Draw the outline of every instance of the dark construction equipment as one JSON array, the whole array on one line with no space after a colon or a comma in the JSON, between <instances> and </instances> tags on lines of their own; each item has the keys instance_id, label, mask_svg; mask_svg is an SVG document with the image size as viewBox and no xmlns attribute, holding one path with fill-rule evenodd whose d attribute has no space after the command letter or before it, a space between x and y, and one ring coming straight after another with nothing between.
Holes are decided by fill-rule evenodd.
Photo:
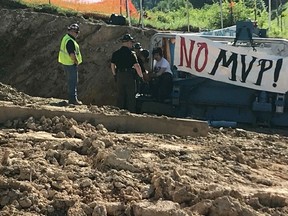
<instances>
[{"instance_id":1,"label":"dark construction equipment","mask_svg":"<svg viewBox=\"0 0 288 216\"><path fill-rule=\"evenodd\" d=\"M206 120L215 125L220 122L227 125L233 125L239 123L267 126L288 126L288 108L287 91L279 88L280 82L288 84L288 70L285 62L288 55L288 41L283 39L276 39L245 36L237 34L240 38L235 41L235 37L219 36L211 36L196 34L158 33L151 38L150 51L159 46L163 49L165 58L170 62L174 74L173 85L173 89L170 99L164 102L159 102L151 97L149 94L140 92L137 96L137 108L139 113L153 113L159 115L165 115L183 118L191 118L195 119ZM204 76L205 70L203 64L205 63L208 73ZM221 77L219 73L228 74L226 78ZM198 46L193 47L194 43L189 44L193 39ZM266 85L270 78L273 84ZM252 40L255 51L251 46ZM252 83L248 79L255 79ZM186 49L183 48L186 42ZM237 32L241 34L241 29ZM205 62L205 57L209 59ZM151 69L153 64L151 60ZM207 49L207 53L203 52Z\"/></svg>"}]
</instances>

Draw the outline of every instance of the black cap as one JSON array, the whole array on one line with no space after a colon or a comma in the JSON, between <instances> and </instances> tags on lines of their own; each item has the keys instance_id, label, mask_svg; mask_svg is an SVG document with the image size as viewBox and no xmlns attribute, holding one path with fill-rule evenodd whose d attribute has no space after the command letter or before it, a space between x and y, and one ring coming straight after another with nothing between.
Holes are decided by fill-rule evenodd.
<instances>
[{"instance_id":1,"label":"black cap","mask_svg":"<svg viewBox=\"0 0 288 216\"><path fill-rule=\"evenodd\" d=\"M145 59L149 58L149 54L150 54L148 50L147 49L143 49L141 52L141 54L145 57L143 58L147 58Z\"/></svg>"},{"instance_id":2,"label":"black cap","mask_svg":"<svg viewBox=\"0 0 288 216\"><path fill-rule=\"evenodd\" d=\"M134 45L134 49L137 49L141 51L143 50L140 42L138 42Z\"/></svg>"},{"instance_id":3,"label":"black cap","mask_svg":"<svg viewBox=\"0 0 288 216\"><path fill-rule=\"evenodd\" d=\"M123 35L123 37L121 39L122 42L126 42L130 41L134 42L134 38L129 34L127 34Z\"/></svg>"}]
</instances>

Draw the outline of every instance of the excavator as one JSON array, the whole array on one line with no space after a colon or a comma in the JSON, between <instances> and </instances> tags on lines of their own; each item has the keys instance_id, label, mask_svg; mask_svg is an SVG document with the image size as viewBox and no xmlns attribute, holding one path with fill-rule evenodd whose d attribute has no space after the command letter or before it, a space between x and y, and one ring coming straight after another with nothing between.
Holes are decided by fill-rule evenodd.
<instances>
[{"instance_id":1,"label":"excavator","mask_svg":"<svg viewBox=\"0 0 288 216\"><path fill-rule=\"evenodd\" d=\"M258 29L252 21L238 21L232 29L222 29L211 33L185 33L173 32L157 33L151 38L150 47L150 54L155 47L162 47L165 58L169 61L173 74L173 88L170 98L164 102L157 101L147 93L137 93L136 98L138 112L182 118L190 118L208 121L213 125L227 125L248 124L256 126L277 127L288 126L288 102L287 98L288 84L288 40L276 38L266 38L266 29ZM150 57L149 67L153 68L153 57Z\"/></svg>"}]
</instances>

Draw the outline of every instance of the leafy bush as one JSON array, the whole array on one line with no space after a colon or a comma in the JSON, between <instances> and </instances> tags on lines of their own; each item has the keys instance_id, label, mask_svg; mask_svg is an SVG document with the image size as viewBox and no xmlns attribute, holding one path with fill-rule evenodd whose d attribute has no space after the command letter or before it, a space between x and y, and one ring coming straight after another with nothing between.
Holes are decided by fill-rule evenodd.
<instances>
[{"instance_id":1,"label":"leafy bush","mask_svg":"<svg viewBox=\"0 0 288 216\"><path fill-rule=\"evenodd\" d=\"M52 5L46 4L41 4L43 5L39 5L35 6L34 11L39 12L41 12L53 14L58 14L58 10L57 7L56 7Z\"/></svg>"},{"instance_id":2,"label":"leafy bush","mask_svg":"<svg viewBox=\"0 0 288 216\"><path fill-rule=\"evenodd\" d=\"M215 3L211 5L206 5L201 9L190 8L188 9L185 7L180 7L176 10L172 11L165 11L167 12L153 10L148 12L150 18L144 22L146 26L147 25L152 26L158 29L171 30L179 29L183 26L188 26L188 14L189 16L189 25L190 25L196 28L205 29L217 29L221 28L220 7L218 3ZM255 15L254 8L250 6L249 1L245 2L241 1L237 2L231 9L229 1L223 1L222 13L223 17L223 26L226 27L233 25L240 20L248 20L246 19L254 20ZM262 0L257 0L261 6L257 12L257 20L259 20L262 26L264 19L267 19L267 14L261 8L263 9ZM260 17L265 15L265 18ZM245 6L246 4L250 7Z\"/></svg>"}]
</instances>

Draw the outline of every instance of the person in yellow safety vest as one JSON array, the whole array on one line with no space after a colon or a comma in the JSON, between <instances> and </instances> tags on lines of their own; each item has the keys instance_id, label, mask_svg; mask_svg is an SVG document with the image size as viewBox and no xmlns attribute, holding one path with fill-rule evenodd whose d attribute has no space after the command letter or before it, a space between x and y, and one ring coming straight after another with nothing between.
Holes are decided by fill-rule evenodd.
<instances>
[{"instance_id":1,"label":"person in yellow safety vest","mask_svg":"<svg viewBox=\"0 0 288 216\"><path fill-rule=\"evenodd\" d=\"M82 105L82 102L78 100L77 94L78 72L78 65L82 63L82 58L79 46L76 40L80 31L79 25L77 24L71 24L68 28L68 32L64 36L61 41L60 49L58 58L58 62L62 64L64 68L65 73L67 74L68 82L68 98L69 104L80 105Z\"/></svg>"}]
</instances>

